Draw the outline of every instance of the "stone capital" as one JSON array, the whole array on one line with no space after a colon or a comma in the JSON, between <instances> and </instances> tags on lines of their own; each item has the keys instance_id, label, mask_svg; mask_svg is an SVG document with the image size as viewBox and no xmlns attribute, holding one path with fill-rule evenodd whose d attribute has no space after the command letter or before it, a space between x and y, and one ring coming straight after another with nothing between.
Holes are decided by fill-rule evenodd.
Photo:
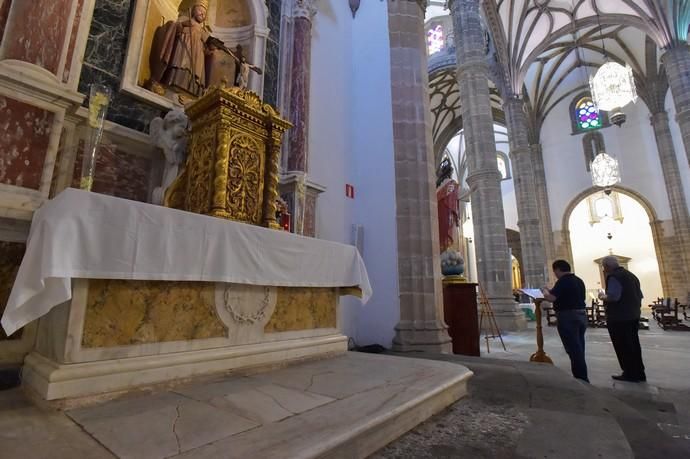
<instances>
[{"instance_id":1,"label":"stone capital","mask_svg":"<svg viewBox=\"0 0 690 459\"><path fill-rule=\"evenodd\" d=\"M661 55L661 60L664 65L669 65L668 59L687 57L690 52L690 47L686 44L682 44L678 43L666 48L664 54Z\"/></svg>"},{"instance_id":2,"label":"stone capital","mask_svg":"<svg viewBox=\"0 0 690 459\"><path fill-rule=\"evenodd\" d=\"M514 157L518 157L522 155L528 155L534 151L530 148L531 147L527 145L525 146L519 146L511 147L510 150L509 155L511 159Z\"/></svg>"},{"instance_id":3,"label":"stone capital","mask_svg":"<svg viewBox=\"0 0 690 459\"><path fill-rule=\"evenodd\" d=\"M523 98L517 95L511 93L506 96L503 100L503 106L505 110L512 109L519 109L520 111L524 111L524 102Z\"/></svg>"},{"instance_id":4,"label":"stone capital","mask_svg":"<svg viewBox=\"0 0 690 459\"><path fill-rule=\"evenodd\" d=\"M540 220L537 218L524 218L522 219L518 219L517 223L518 227L522 227L528 225L536 225L540 223Z\"/></svg>"},{"instance_id":5,"label":"stone capital","mask_svg":"<svg viewBox=\"0 0 690 459\"><path fill-rule=\"evenodd\" d=\"M475 59L468 59L463 63L456 66L456 71L459 78L462 76L476 76L480 77L489 78L489 68L487 63L483 56Z\"/></svg>"},{"instance_id":6,"label":"stone capital","mask_svg":"<svg viewBox=\"0 0 690 459\"><path fill-rule=\"evenodd\" d=\"M656 124L661 122L662 123L668 123L669 121L669 117L668 113L664 110L660 110L658 111L652 112L650 115L650 124L654 126Z\"/></svg>"},{"instance_id":7,"label":"stone capital","mask_svg":"<svg viewBox=\"0 0 690 459\"><path fill-rule=\"evenodd\" d=\"M681 123L685 123L690 122L690 109L686 110L677 112L676 116L676 120L679 124Z\"/></svg>"},{"instance_id":8,"label":"stone capital","mask_svg":"<svg viewBox=\"0 0 690 459\"><path fill-rule=\"evenodd\" d=\"M317 13L316 0L294 0L292 16L296 18L300 17L312 20Z\"/></svg>"},{"instance_id":9,"label":"stone capital","mask_svg":"<svg viewBox=\"0 0 690 459\"><path fill-rule=\"evenodd\" d=\"M499 182L502 177L500 172L497 167L495 168L492 167L488 168L483 168L472 172L467 176L466 181L471 188L476 184L478 184L483 181L487 180Z\"/></svg>"},{"instance_id":10,"label":"stone capital","mask_svg":"<svg viewBox=\"0 0 690 459\"><path fill-rule=\"evenodd\" d=\"M484 0L446 0L446 5L445 5L447 9L452 11L453 7L465 7L470 9L467 11L475 12L479 15L480 7Z\"/></svg>"}]
</instances>

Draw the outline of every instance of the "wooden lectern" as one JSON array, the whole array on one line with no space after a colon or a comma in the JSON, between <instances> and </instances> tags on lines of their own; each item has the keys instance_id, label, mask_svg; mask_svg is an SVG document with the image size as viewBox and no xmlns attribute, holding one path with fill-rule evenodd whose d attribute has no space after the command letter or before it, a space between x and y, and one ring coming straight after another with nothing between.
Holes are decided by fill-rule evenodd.
<instances>
[{"instance_id":1,"label":"wooden lectern","mask_svg":"<svg viewBox=\"0 0 690 459\"><path fill-rule=\"evenodd\" d=\"M536 289L520 289L520 291L534 300L535 304L536 326L536 331L537 351L531 355L530 360L531 362L546 363L553 364L553 362L544 350L544 342L542 326L542 302L545 300L540 290Z\"/></svg>"}]
</instances>

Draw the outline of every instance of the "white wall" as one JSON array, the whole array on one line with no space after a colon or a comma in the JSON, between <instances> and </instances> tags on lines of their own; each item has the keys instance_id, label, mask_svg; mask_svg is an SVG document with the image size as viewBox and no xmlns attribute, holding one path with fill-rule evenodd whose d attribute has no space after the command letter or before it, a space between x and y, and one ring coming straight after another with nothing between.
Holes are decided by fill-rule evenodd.
<instances>
[{"instance_id":1,"label":"white wall","mask_svg":"<svg viewBox=\"0 0 690 459\"><path fill-rule=\"evenodd\" d=\"M354 169L350 181L356 186L354 223L364 225L364 257L374 292L372 300L358 311L356 341L361 344L378 343L389 347L394 336L394 328L400 319L398 286L397 247L395 185L390 71L390 49L388 31L387 2L363 2L353 22L352 46L353 58L351 71L352 123L352 147L351 156L354 161Z\"/></svg>"},{"instance_id":2,"label":"white wall","mask_svg":"<svg viewBox=\"0 0 690 459\"><path fill-rule=\"evenodd\" d=\"M350 72L352 55L352 21L349 6L337 0L321 0L317 3L318 11L313 20L310 93L309 166L308 179L326 187L326 191L319 196L317 216L317 229L319 238L345 243L350 243L349 223L352 219L353 205L345 198L344 189L351 165L350 153L352 149L351 138L352 127L351 122Z\"/></svg>"},{"instance_id":3,"label":"white wall","mask_svg":"<svg viewBox=\"0 0 690 459\"><path fill-rule=\"evenodd\" d=\"M350 226L354 209L353 203L345 197L344 188L352 169L351 151L352 147L351 134L352 130L351 115L352 103L350 95L351 87L350 77L352 57L352 22L350 10L346 3L335 0L320 0L317 4L318 11L313 20L310 87L309 180L326 187L326 191L319 196L317 206L317 233L318 238L344 243L350 243ZM356 315L360 300L349 297L342 297L339 324L345 334L353 337L356 333Z\"/></svg>"},{"instance_id":4,"label":"white wall","mask_svg":"<svg viewBox=\"0 0 690 459\"><path fill-rule=\"evenodd\" d=\"M501 142L496 144L496 150L504 153L508 159L506 166L508 169L511 177L510 179L501 181L501 188L504 211L504 218L506 228L519 231L517 223L518 219L517 203L513 177L512 164L509 153L510 151L509 144ZM508 139L507 134L494 133L497 141L505 141ZM505 128L495 125L495 130L501 130L505 131Z\"/></svg>"},{"instance_id":5,"label":"white wall","mask_svg":"<svg viewBox=\"0 0 690 459\"><path fill-rule=\"evenodd\" d=\"M309 179L328 188L319 198L317 226L320 238L351 244L352 224L364 225L364 257L374 294L364 307L356 298L344 297L341 302L340 325L344 332L359 344L377 343L390 347L399 315L396 224L395 217L395 185L390 84L390 51L388 33L387 3L383 2L364 2L354 21L347 2L339 0L320 0L313 25L311 94ZM346 198L345 184L355 185L355 199Z\"/></svg>"},{"instance_id":6,"label":"white wall","mask_svg":"<svg viewBox=\"0 0 690 459\"><path fill-rule=\"evenodd\" d=\"M649 112L645 104L639 98L636 104L625 107L624 111L627 115L627 122L620 128L613 126L600 130L604 137L607 152L618 159L621 168L622 186L636 191L650 201L660 219L670 219L670 212L653 131L649 121ZM591 177L587 171L582 144L582 135L572 135L569 114L570 99L566 99L556 106L545 121L541 134L541 140L543 151L551 216L554 230L560 230L565 209L578 194L592 186Z\"/></svg>"},{"instance_id":7,"label":"white wall","mask_svg":"<svg viewBox=\"0 0 690 459\"><path fill-rule=\"evenodd\" d=\"M574 270L584 281L588 289L603 289L598 265L593 260L606 256L610 253L631 258L629 268L640 279L642 290L646 299L650 301L663 295L657 259L654 247L649 219L643 207L632 198L619 193L620 205L624 222L611 224L601 223L590 225L590 218L587 200L581 201L572 212L569 221L569 227L574 259L573 264ZM612 239L607 239L606 234L612 229Z\"/></svg>"}]
</instances>

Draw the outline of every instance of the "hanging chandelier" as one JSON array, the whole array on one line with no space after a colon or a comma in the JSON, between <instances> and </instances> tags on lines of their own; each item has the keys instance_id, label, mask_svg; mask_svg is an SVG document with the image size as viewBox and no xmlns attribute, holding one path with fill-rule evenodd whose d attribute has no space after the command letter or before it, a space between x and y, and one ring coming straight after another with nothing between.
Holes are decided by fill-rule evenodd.
<instances>
[{"instance_id":1,"label":"hanging chandelier","mask_svg":"<svg viewBox=\"0 0 690 459\"><path fill-rule=\"evenodd\" d=\"M626 116L621 109L629 103L636 101L637 95L633 72L631 67L627 64L624 66L616 62L610 61L606 50L606 44L598 10L597 9L596 13L604 58L604 63L590 79L590 89L593 101L600 110L611 112L609 117L610 121L620 127L626 121Z\"/></svg>"},{"instance_id":2,"label":"hanging chandelier","mask_svg":"<svg viewBox=\"0 0 690 459\"><path fill-rule=\"evenodd\" d=\"M633 72L629 65L623 66L615 62L607 61L598 69L595 75L590 78L590 87L593 100L600 110L612 111L623 107L631 102L635 102L637 98L636 90Z\"/></svg>"},{"instance_id":3,"label":"hanging chandelier","mask_svg":"<svg viewBox=\"0 0 690 459\"><path fill-rule=\"evenodd\" d=\"M591 165L591 173L593 185L599 187L604 188L607 195L611 192L610 188L621 181L619 165L617 160L604 152L600 152L594 159Z\"/></svg>"}]
</instances>

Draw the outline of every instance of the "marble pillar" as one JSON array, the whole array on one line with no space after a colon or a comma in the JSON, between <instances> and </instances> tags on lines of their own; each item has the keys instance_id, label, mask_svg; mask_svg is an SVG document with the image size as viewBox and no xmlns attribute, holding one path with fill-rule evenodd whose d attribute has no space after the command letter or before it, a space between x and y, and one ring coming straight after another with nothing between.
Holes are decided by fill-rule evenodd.
<instances>
[{"instance_id":1,"label":"marble pillar","mask_svg":"<svg viewBox=\"0 0 690 459\"><path fill-rule=\"evenodd\" d=\"M687 44L680 44L668 50L662 57L662 61L665 67L669 84L673 97L676 114L676 120L679 125L688 160L690 163L690 49Z\"/></svg>"},{"instance_id":2,"label":"marble pillar","mask_svg":"<svg viewBox=\"0 0 690 459\"><path fill-rule=\"evenodd\" d=\"M292 216L291 231L308 236L315 237L317 233L316 220L317 196L326 189L307 180L309 156L309 122L312 22L316 12L316 0L294 0L283 24L283 31L281 35L282 58L280 102L281 109L288 114L289 120L294 127L287 131L284 145L282 166L283 170L280 183L280 192L283 199L287 202L289 211Z\"/></svg>"},{"instance_id":3,"label":"marble pillar","mask_svg":"<svg viewBox=\"0 0 690 459\"><path fill-rule=\"evenodd\" d=\"M467 182L471 190L472 217L474 229L477 265L479 283L486 293L501 329L510 330L526 328L526 319L513 300L511 285L511 262L506 237L506 231L500 182L501 176L496 163L496 150L488 84L489 70L485 52L485 34L480 20L480 0L450 0L449 5L453 21L458 67L458 80L468 160L468 175Z\"/></svg>"},{"instance_id":4,"label":"marble pillar","mask_svg":"<svg viewBox=\"0 0 690 459\"><path fill-rule=\"evenodd\" d=\"M518 214L518 225L520 232L523 265L522 270L526 287L531 288L538 288L545 285L547 280L546 261L537 195L537 189L535 181L534 166L532 162L533 154L528 138L528 132L527 117L522 100L509 94L505 99L504 103L510 148L510 153Z\"/></svg>"},{"instance_id":5,"label":"marble pillar","mask_svg":"<svg viewBox=\"0 0 690 459\"><path fill-rule=\"evenodd\" d=\"M291 87L289 103L289 119L293 126L289 132L288 145L287 172L308 172L308 148L309 108L311 60L312 19L316 13L315 0L295 0L292 13L293 20L292 25L293 29L292 58L291 72L289 77L291 81Z\"/></svg>"},{"instance_id":6,"label":"marble pillar","mask_svg":"<svg viewBox=\"0 0 690 459\"><path fill-rule=\"evenodd\" d=\"M688 294L688 283L690 279L690 217L681 179L679 167L669 124L669 117L664 109L652 114L651 121L658 149L659 157L665 182L665 186L670 207L676 241L676 256L681 259L679 278L679 285L670 285L667 291L670 295L685 299Z\"/></svg>"},{"instance_id":7,"label":"marble pillar","mask_svg":"<svg viewBox=\"0 0 690 459\"><path fill-rule=\"evenodd\" d=\"M400 320L396 327L393 348L398 351L450 352L451 344L443 318L443 302L440 267L438 221L435 187L435 171L430 119L426 47L424 29L424 7L417 0L388 0L388 16L391 64L391 80L396 192L396 216L398 247L398 268L400 311Z\"/></svg>"}]
</instances>

